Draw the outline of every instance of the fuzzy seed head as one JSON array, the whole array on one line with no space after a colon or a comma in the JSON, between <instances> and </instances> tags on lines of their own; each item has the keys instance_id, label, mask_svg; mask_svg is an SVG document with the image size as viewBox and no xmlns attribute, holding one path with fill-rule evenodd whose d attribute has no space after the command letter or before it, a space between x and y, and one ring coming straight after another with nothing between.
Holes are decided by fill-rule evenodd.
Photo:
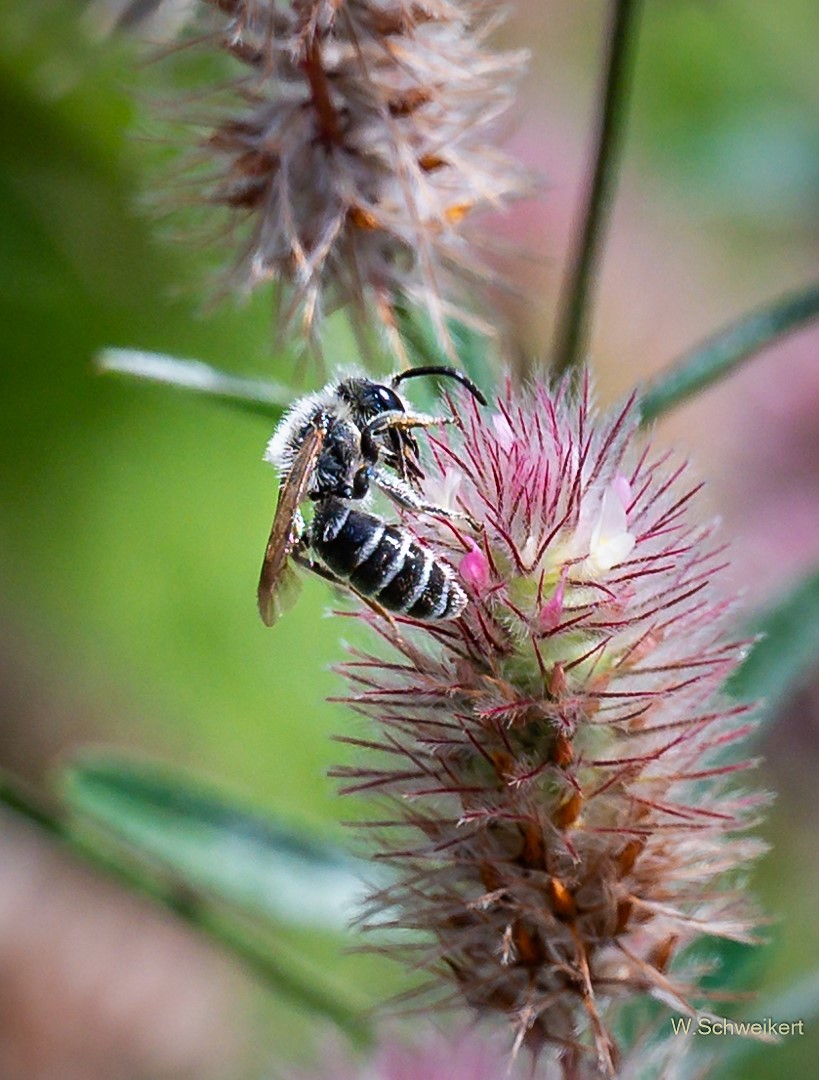
<instances>
[{"instance_id":1,"label":"fuzzy seed head","mask_svg":"<svg viewBox=\"0 0 819 1080\"><path fill-rule=\"evenodd\" d=\"M513 85L526 61L523 53L492 53L484 40L498 19L497 7L478 0L290 0L212 0L216 40L244 69L233 106L206 138L202 155L211 171L206 200L227 208L243 232L236 274L247 290L271 279L279 282L291 303L284 316L299 315L307 332L315 328L321 315L348 304L356 315L376 313L387 331L394 331L396 305L410 303L425 307L443 338L454 277L479 278L485 271L480 256L465 234L465 222L481 210L497 208L529 187L520 169L490 144L489 134L510 102Z\"/></svg>"},{"instance_id":2,"label":"fuzzy seed head","mask_svg":"<svg viewBox=\"0 0 819 1080\"><path fill-rule=\"evenodd\" d=\"M431 439L425 496L434 501L458 473L456 504L482 527L469 535L428 517L408 516L406 525L457 565L471 601L459 621L437 626L361 613L389 645L389 652L357 652L342 668L350 689L346 699L377 728L355 765L338 770L346 789L384 796L380 857L393 867L394 883L371 898L374 914L406 933L392 948L432 974L432 984L480 1012L506 1015L520 1043L563 1060L592 1061L602 1075L615 1075L619 1052L611 1032L618 1004L647 994L691 1016L697 975L679 954L702 935L748 941L755 921L743 900L735 873L761 852L760 843L744 834L765 799L736 785L748 763L735 753L751 726L743 709L723 699L719 688L743 656L744 645L728 637L731 605L717 589L724 551L714 543L713 526L696 520L696 493L685 464L642 444L634 401L605 417L590 406L588 384L577 395L538 384L522 392L509 386L489 410L468 399L455 405L456 424Z\"/></svg>"}]
</instances>

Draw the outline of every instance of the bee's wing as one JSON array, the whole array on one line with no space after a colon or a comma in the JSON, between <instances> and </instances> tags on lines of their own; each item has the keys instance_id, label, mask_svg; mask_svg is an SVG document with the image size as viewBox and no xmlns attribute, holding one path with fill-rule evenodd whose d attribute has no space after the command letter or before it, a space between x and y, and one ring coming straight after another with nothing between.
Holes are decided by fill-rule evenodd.
<instances>
[{"instance_id":1,"label":"bee's wing","mask_svg":"<svg viewBox=\"0 0 819 1080\"><path fill-rule=\"evenodd\" d=\"M294 529L300 505L306 495L325 436L324 428L316 424L308 432L280 488L276 510L263 561L257 594L259 611L264 623L271 627L284 610L293 605L299 589L298 577L287 559L295 544Z\"/></svg>"}]
</instances>

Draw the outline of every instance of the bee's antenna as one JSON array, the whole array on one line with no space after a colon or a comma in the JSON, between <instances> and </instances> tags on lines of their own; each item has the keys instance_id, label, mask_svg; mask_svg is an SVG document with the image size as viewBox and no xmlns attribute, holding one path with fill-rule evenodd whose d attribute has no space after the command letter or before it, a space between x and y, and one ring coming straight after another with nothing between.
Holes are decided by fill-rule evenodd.
<instances>
[{"instance_id":1,"label":"bee's antenna","mask_svg":"<svg viewBox=\"0 0 819 1080\"><path fill-rule=\"evenodd\" d=\"M403 379L430 375L451 378L462 384L478 401L483 406L487 406L487 400L476 384L458 369L448 366L427 365L413 368L400 372L393 377L391 386L396 387Z\"/></svg>"}]
</instances>

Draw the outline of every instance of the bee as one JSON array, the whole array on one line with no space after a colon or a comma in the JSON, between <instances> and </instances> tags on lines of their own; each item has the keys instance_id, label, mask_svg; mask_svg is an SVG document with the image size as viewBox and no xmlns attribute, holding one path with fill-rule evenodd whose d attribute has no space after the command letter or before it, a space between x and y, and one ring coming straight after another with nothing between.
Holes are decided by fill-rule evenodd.
<instances>
[{"instance_id":1,"label":"bee","mask_svg":"<svg viewBox=\"0 0 819 1080\"><path fill-rule=\"evenodd\" d=\"M463 519L466 515L427 502L421 495L420 482L423 477L413 430L452 422L451 417L438 417L415 411L397 388L406 379L428 375L451 378L464 385L483 406L487 403L481 391L461 372L451 367L421 366L397 373L387 384L353 373L297 400L283 417L266 448L265 458L279 470L280 486L276 510L263 562L258 589L258 607L264 624L271 626L296 599L298 579L293 562L339 585L350 588L375 607L429 621L458 618L468 601L453 566L416 540L407 530L355 505L367 498L373 485L403 509ZM306 523L300 507L309 500L315 505L311 522Z\"/></svg>"}]
</instances>

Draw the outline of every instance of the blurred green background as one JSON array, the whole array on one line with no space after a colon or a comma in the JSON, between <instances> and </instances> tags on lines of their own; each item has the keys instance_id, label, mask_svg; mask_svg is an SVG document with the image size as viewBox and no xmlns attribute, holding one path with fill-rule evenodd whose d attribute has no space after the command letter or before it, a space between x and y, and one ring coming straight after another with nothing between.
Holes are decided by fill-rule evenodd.
<instances>
[{"instance_id":1,"label":"blurred green background","mask_svg":"<svg viewBox=\"0 0 819 1080\"><path fill-rule=\"evenodd\" d=\"M3 423L0 429L0 696L0 765L42 782L72 750L92 743L128 747L202 771L249 802L324 836L343 837L339 821L365 814L363 805L340 805L325 774L338 755L329 737L357 725L342 708L323 701L338 688L328 666L339 657L339 626L323 616L329 597L323 584L307 581L302 602L271 632L258 620L253 593L275 500L275 476L260 460L269 431L265 422L158 388L128 384L94 374L92 358L104 346L133 347L206 360L227 370L294 381L293 360L277 355L270 296L206 309L213 251L172 241L141 206L162 191L161 151L141 136L152 128L148 102L173 86L172 68L149 64L129 40L94 41L80 3L5 0L0 6L0 296L3 343ZM605 399L613 397L706 329L815 273L819 180L818 79L819 8L813 0L694 2L647 2L623 195L604 281L594 349ZM529 342L542 338L559 279L557 263L586 136L604 4L522 4L504 34L510 44L529 43L535 55L517 140L549 174L539 271L540 293L527 308ZM775 754L767 780L789 786L767 830L775 849L757 876L764 904L782 920L771 932L776 944L754 963L763 987L783 987L816 959L819 934L808 913L819 885L810 773L817 707L807 690L791 730L803 764ZM334 976L376 998L401 982L386 966L337 957L335 940L299 934L297 944ZM819 1047L815 1035L754 1057L742 1076L809 1075ZM723 469L717 488L732 526L742 527L742 447L727 461L703 442L702 471ZM786 551L762 585L766 597L819 558L815 536L795 555ZM302 1032L289 1009L267 1001L263 1044ZM742 432L727 386L718 397L729 432ZM328 356L350 359L349 339L341 332L328 343ZM683 442L713 422L705 410L686 422ZM683 238L666 262L654 263L658 227L670 247ZM565 142L539 135L541 117ZM806 445L815 452L819 435L808 423ZM621 250L635 260L624 268L614 258ZM779 417L785 439L795 422ZM806 394L819 394L809 372Z\"/></svg>"}]
</instances>

